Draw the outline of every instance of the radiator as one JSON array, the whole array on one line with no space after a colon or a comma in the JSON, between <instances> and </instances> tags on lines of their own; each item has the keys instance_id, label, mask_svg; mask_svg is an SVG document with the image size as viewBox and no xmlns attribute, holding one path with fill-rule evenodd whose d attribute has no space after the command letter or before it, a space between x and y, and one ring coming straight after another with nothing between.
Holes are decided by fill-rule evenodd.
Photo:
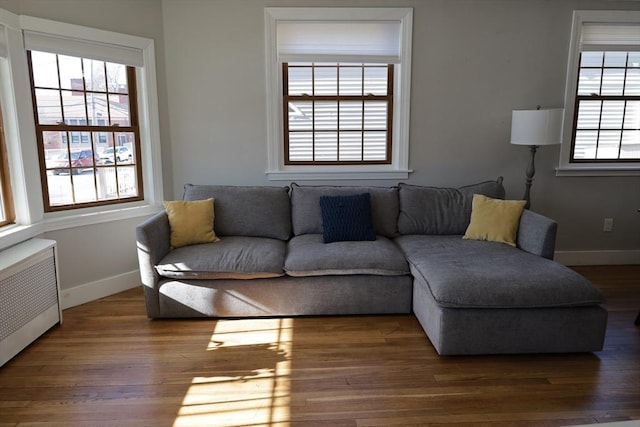
<instances>
[{"instance_id":1,"label":"radiator","mask_svg":"<svg viewBox=\"0 0 640 427\"><path fill-rule=\"evenodd\" d=\"M59 282L56 262L57 252L55 241L42 239L32 239L0 252L0 366L3 365L53 326L62 322L62 314L59 302Z\"/></svg>"}]
</instances>

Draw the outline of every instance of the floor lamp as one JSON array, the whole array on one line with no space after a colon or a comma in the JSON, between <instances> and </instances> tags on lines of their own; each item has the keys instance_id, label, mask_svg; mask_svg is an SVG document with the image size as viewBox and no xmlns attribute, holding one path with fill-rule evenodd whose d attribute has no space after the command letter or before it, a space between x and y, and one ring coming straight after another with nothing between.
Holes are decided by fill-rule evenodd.
<instances>
[{"instance_id":1,"label":"floor lamp","mask_svg":"<svg viewBox=\"0 0 640 427\"><path fill-rule=\"evenodd\" d=\"M526 179L525 192L523 198L527 203L525 207L529 209L531 205L530 198L530 190L535 172L535 156L538 146L560 144L561 140L561 136L563 113L564 109L552 109L542 110L539 106L537 110L514 110L512 113L511 144L529 146L530 150L530 161L526 173Z\"/></svg>"}]
</instances>

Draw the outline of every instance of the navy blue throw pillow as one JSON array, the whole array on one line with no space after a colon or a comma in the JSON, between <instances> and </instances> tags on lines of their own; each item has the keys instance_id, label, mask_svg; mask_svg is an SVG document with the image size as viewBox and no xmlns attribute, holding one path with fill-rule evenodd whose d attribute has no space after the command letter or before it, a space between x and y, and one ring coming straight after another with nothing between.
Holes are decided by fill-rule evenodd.
<instances>
[{"instance_id":1,"label":"navy blue throw pillow","mask_svg":"<svg viewBox=\"0 0 640 427\"><path fill-rule=\"evenodd\" d=\"M320 203L323 225L323 234L324 242L328 243L340 241L372 241L376 240L376 235L373 226L369 193L364 193L360 194L332 196L320 196Z\"/></svg>"}]
</instances>

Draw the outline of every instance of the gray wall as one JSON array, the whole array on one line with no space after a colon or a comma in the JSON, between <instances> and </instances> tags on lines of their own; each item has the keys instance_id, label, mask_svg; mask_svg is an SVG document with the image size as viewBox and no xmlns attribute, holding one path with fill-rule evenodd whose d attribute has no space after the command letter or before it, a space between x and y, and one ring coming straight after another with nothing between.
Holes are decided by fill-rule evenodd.
<instances>
[{"instance_id":1,"label":"gray wall","mask_svg":"<svg viewBox=\"0 0 640 427\"><path fill-rule=\"evenodd\" d=\"M267 6L395 6L414 7L414 27L410 143L410 168L414 170L407 182L423 185L458 186L504 175L508 198L520 198L524 190L524 173L528 160L528 149L509 145L511 110L563 106L563 102L572 10L577 9L640 9L640 2L601 0L387 0L349 1L215 0L0 0L0 6L13 12L155 39L165 191L166 199L181 197L183 183L282 185L266 180L266 131L263 8ZM543 147L538 151L536 177L532 191L533 209L559 220L558 250L640 250L640 177L598 178L556 177L554 169L558 162L559 147ZM135 219L47 233L59 242L62 284L66 289L136 269L133 231ZM614 217L614 233L602 233L602 218ZM371 180L368 184L392 185L397 182ZM99 249L84 250L99 241Z\"/></svg>"},{"instance_id":2,"label":"gray wall","mask_svg":"<svg viewBox=\"0 0 640 427\"><path fill-rule=\"evenodd\" d=\"M168 122L167 83L165 74L162 6L159 0L0 0L0 7L20 15L26 15L139 36L154 39L156 52L160 126L162 144L165 193L171 194L172 182ZM65 229L45 233L44 237L57 240L61 289L70 289L86 284L99 283L138 269L135 240L135 225L145 218L135 218L126 220Z\"/></svg>"},{"instance_id":3,"label":"gray wall","mask_svg":"<svg viewBox=\"0 0 640 427\"><path fill-rule=\"evenodd\" d=\"M640 9L640 3L627 1L513 0L313 1L247 0L163 0L164 32L171 135L174 196L180 196L183 183L270 184L263 173L266 167L266 131L263 16L264 6L406 6L414 8L414 19L410 143L410 168L414 170L408 181L420 185L462 185L503 175L508 197L522 198L529 153L528 148L509 145L511 112L515 109L533 109L538 105L549 108L563 106L572 11L576 9ZM559 226L557 250L606 250L640 249L640 177L610 178L578 178L556 177L554 168L558 165L559 145L539 149L532 195L533 209L557 219ZM603 217L614 217L614 233L602 233ZM375 182L386 185L396 182Z\"/></svg>"}]
</instances>

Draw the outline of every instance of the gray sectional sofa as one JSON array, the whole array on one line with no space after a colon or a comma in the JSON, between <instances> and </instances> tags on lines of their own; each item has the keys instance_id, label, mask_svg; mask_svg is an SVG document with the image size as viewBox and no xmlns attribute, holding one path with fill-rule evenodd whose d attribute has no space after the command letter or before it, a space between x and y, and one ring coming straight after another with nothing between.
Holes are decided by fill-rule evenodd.
<instances>
[{"instance_id":1,"label":"gray sectional sofa","mask_svg":"<svg viewBox=\"0 0 640 427\"><path fill-rule=\"evenodd\" d=\"M502 178L459 188L437 188L401 184L391 187L337 186L246 187L186 184L183 200L215 199L215 232L221 241L170 249L170 223L166 212L160 212L137 227L138 258L149 318L199 317L243 317L414 313L440 355L567 352L586 352L602 350L607 318L601 292L589 281L572 270L553 261L556 222L526 209L522 214L515 248L502 243L461 239L470 220L473 193L504 199ZM324 242L321 196L369 194L375 240Z\"/></svg>"}]
</instances>

